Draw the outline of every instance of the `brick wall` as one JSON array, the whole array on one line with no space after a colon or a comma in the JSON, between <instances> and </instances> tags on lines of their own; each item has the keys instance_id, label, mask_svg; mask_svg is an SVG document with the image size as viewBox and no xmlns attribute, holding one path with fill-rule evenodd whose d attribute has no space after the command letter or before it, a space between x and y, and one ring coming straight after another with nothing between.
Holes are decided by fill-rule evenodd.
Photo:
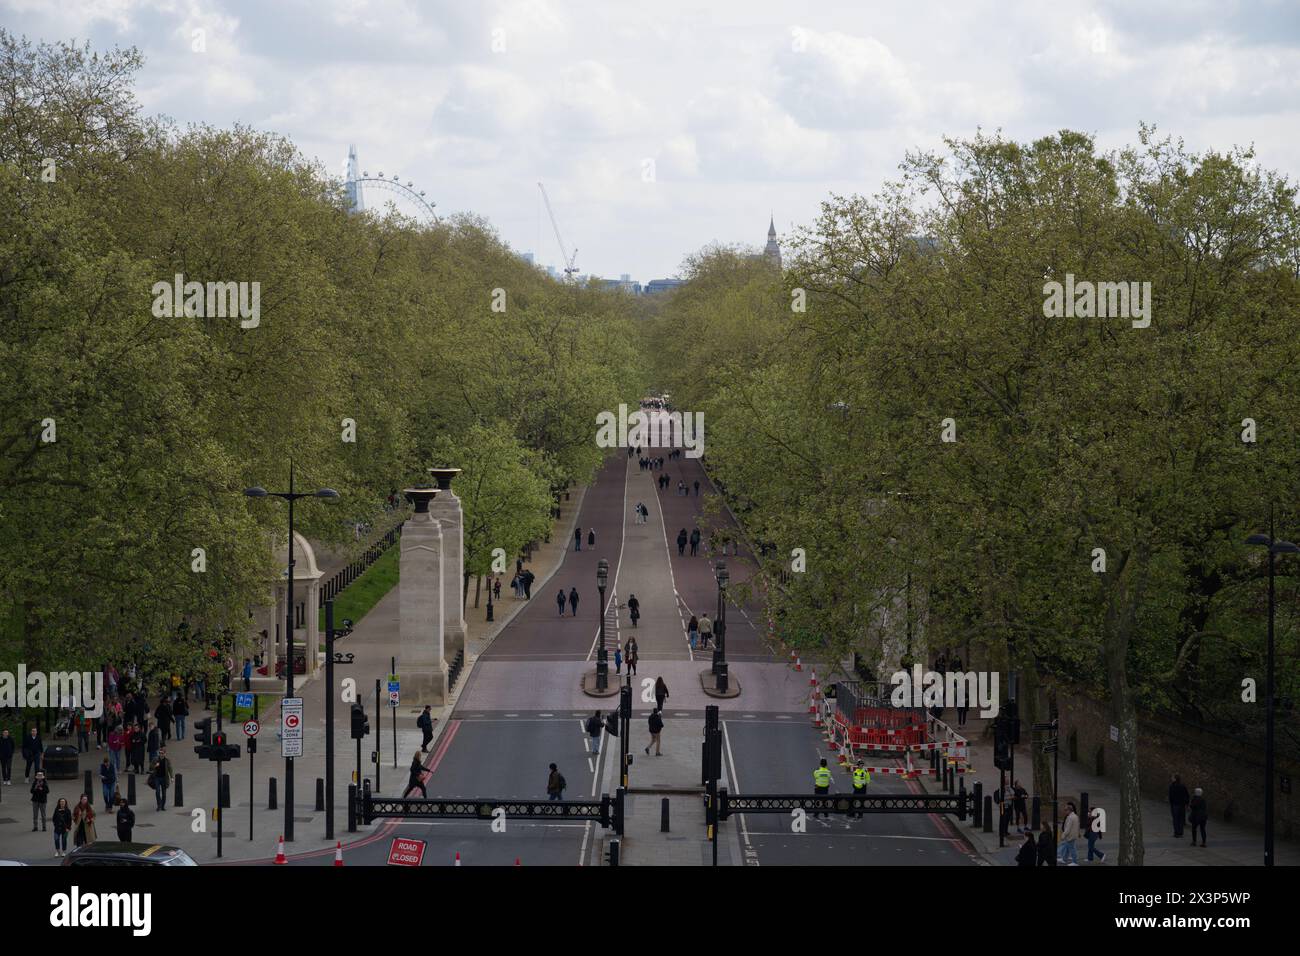
<instances>
[{"instance_id":1,"label":"brick wall","mask_svg":"<svg viewBox=\"0 0 1300 956\"><path fill-rule=\"evenodd\" d=\"M1171 776L1178 773L1189 790L1203 786L1213 819L1263 825L1263 790L1264 756L1263 740L1245 741L1156 715L1139 715L1139 778L1144 795L1165 801ZM1110 740L1108 703L1096 700L1067 685L1057 685L1061 725L1061 758L1069 759L1069 734L1076 733L1078 763L1095 774L1097 751L1101 747L1106 779L1117 780L1118 743ZM1300 807L1294 794L1281 793L1280 787L1275 796L1276 833L1279 838L1300 839ZM1300 780L1300 762L1279 753L1275 761L1275 773ZM1047 713L1045 698L1041 713Z\"/></svg>"}]
</instances>

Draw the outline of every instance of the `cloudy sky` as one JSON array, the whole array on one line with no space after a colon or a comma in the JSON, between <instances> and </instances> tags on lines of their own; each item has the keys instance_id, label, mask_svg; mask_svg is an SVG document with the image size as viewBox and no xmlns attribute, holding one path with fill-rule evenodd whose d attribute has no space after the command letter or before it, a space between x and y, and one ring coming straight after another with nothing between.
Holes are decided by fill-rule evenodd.
<instances>
[{"instance_id":1,"label":"cloudy sky","mask_svg":"<svg viewBox=\"0 0 1300 956\"><path fill-rule=\"evenodd\" d=\"M363 167L414 181L444 213L471 211L487 218L513 247L557 266L561 259L536 186L545 182L566 243L577 247L580 272L645 279L675 275L684 256L711 242L762 244L771 212L781 234L812 220L827 193L875 192L910 149L937 147L944 135L970 136L981 126L1025 141L1066 127L1095 134L1106 149L1135 142L1138 122L1149 121L1198 149L1254 143L1262 164L1300 179L1300 4L1293 0L1092 0L1088 2L827 2L566 0L0 0L0 24L31 39L89 39L95 46L137 46L148 59L137 90L147 111L219 125L239 122L288 135L307 154L340 175L349 144L356 144Z\"/></svg>"}]
</instances>

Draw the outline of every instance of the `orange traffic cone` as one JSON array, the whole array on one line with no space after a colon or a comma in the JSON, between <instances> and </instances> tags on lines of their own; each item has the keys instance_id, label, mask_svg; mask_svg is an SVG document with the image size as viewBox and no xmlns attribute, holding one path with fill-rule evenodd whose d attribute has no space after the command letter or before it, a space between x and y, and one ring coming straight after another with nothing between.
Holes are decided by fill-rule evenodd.
<instances>
[{"instance_id":1,"label":"orange traffic cone","mask_svg":"<svg viewBox=\"0 0 1300 956\"><path fill-rule=\"evenodd\" d=\"M280 835L278 843L277 853L273 862L276 865L283 865L287 864L287 859L284 852L284 840L282 835Z\"/></svg>"},{"instance_id":2,"label":"orange traffic cone","mask_svg":"<svg viewBox=\"0 0 1300 956\"><path fill-rule=\"evenodd\" d=\"M818 683L816 675L815 668L812 672L810 680L810 685L816 687Z\"/></svg>"},{"instance_id":3,"label":"orange traffic cone","mask_svg":"<svg viewBox=\"0 0 1300 956\"><path fill-rule=\"evenodd\" d=\"M336 840L336 852L333 865L335 867L340 867L344 866L341 848L341 842Z\"/></svg>"},{"instance_id":4,"label":"orange traffic cone","mask_svg":"<svg viewBox=\"0 0 1300 956\"><path fill-rule=\"evenodd\" d=\"M458 867L462 865L460 855L458 850L455 854L454 866Z\"/></svg>"}]
</instances>

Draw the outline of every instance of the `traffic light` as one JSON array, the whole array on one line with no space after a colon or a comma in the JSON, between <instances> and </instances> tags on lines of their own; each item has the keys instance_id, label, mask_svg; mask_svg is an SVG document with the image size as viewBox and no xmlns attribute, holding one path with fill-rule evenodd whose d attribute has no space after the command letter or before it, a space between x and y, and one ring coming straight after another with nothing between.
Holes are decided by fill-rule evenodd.
<instances>
[{"instance_id":1,"label":"traffic light","mask_svg":"<svg viewBox=\"0 0 1300 956\"><path fill-rule=\"evenodd\" d=\"M1005 707L1005 711L1007 719L1007 735L1011 746L1020 745L1020 720L1018 710L1018 702L1015 700L1009 700Z\"/></svg>"},{"instance_id":2,"label":"traffic light","mask_svg":"<svg viewBox=\"0 0 1300 956\"><path fill-rule=\"evenodd\" d=\"M358 702L351 705L351 739L359 740L370 734L368 716L363 706Z\"/></svg>"},{"instance_id":3,"label":"traffic light","mask_svg":"<svg viewBox=\"0 0 1300 956\"><path fill-rule=\"evenodd\" d=\"M194 737L197 743L206 746L211 744L211 732L212 718L205 718L194 722L193 727L195 731Z\"/></svg>"},{"instance_id":4,"label":"traffic light","mask_svg":"<svg viewBox=\"0 0 1300 956\"><path fill-rule=\"evenodd\" d=\"M1009 770L1012 766L1010 728L1010 721L1006 718L1005 711L999 714L994 723L995 738L994 745L994 766L1000 770Z\"/></svg>"}]
</instances>

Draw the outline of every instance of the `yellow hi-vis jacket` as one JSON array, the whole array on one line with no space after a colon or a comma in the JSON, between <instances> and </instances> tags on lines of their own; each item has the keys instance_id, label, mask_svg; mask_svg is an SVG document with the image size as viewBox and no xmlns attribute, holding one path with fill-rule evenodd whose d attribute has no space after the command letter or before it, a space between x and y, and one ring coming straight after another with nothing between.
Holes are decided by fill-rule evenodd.
<instances>
[{"instance_id":1,"label":"yellow hi-vis jacket","mask_svg":"<svg viewBox=\"0 0 1300 956\"><path fill-rule=\"evenodd\" d=\"M817 787L829 787L831 782L832 776L830 770L825 767L819 767L813 772L814 785Z\"/></svg>"},{"instance_id":2,"label":"yellow hi-vis jacket","mask_svg":"<svg viewBox=\"0 0 1300 956\"><path fill-rule=\"evenodd\" d=\"M870 781L870 773L864 768L854 768L852 775L854 789L864 789Z\"/></svg>"}]
</instances>

